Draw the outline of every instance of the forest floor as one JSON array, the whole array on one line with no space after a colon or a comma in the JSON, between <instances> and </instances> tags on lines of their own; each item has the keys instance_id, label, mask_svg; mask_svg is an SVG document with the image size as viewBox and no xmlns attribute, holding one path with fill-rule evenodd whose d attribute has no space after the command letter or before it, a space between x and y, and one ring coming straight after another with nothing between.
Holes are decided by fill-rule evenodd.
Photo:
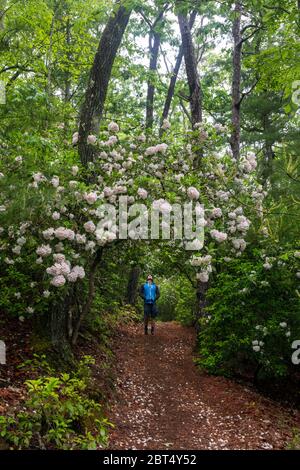
<instances>
[{"instance_id":1,"label":"forest floor","mask_svg":"<svg viewBox=\"0 0 300 470\"><path fill-rule=\"evenodd\" d=\"M193 360L193 350L196 338L194 329L181 326L174 322L158 323L155 336L144 335L142 324L121 326L115 348L117 371L116 393L110 406L109 417L116 427L111 431L109 449L274 449L287 448L293 436L293 429L300 427L300 412L284 406L261 395L253 388L222 377L210 376L197 368Z\"/></svg>"},{"instance_id":2,"label":"forest floor","mask_svg":"<svg viewBox=\"0 0 300 470\"><path fill-rule=\"evenodd\" d=\"M145 336L142 324L131 323L119 326L112 343L113 355L107 355L99 346L99 338L94 338L79 345L80 356L87 354L94 356L96 362L93 368L93 390L97 392L94 398L106 402L105 409L109 419L115 426L110 433L109 449L185 449L283 449L288 447L292 440L295 428L300 430L300 409L293 409L291 405L285 405L261 395L254 387L221 377L210 376L195 365L194 358L196 337L194 328L184 327L174 322L157 323L156 334ZM0 325L0 336L6 339L8 350L7 359L9 366L3 366L0 370L0 415L5 414L13 409L20 410L26 397L26 389L23 381L32 377L30 369L18 369L21 363L32 357L33 349L31 342L31 324L24 324L21 331L17 320L9 332L4 323ZM0 438L0 448L4 448Z\"/></svg>"}]
</instances>

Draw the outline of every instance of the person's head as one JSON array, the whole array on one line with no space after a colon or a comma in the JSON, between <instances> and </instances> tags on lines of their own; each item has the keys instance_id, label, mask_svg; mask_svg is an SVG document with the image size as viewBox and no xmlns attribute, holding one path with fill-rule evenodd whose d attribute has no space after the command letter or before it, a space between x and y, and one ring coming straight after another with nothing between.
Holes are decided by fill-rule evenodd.
<instances>
[{"instance_id":1,"label":"person's head","mask_svg":"<svg viewBox=\"0 0 300 470\"><path fill-rule=\"evenodd\" d=\"M152 283L153 282L153 278L151 274L150 273L147 277L147 282Z\"/></svg>"}]
</instances>

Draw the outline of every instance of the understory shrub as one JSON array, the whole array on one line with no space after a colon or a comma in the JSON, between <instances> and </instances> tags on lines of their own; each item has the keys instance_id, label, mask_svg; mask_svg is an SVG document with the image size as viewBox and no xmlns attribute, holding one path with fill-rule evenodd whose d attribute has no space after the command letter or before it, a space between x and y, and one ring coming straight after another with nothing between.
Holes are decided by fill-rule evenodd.
<instances>
[{"instance_id":1,"label":"understory shrub","mask_svg":"<svg viewBox=\"0 0 300 470\"><path fill-rule=\"evenodd\" d=\"M293 341L300 339L300 305L299 280L296 274L299 260L294 256L294 251L280 253L267 261L257 249L253 254L252 258L246 257L222 263L222 271L217 274L213 285L208 292L208 299L209 305L206 310L207 314L201 321L201 331L199 335L199 358L197 362L211 372L226 375L235 373L246 365L261 376L272 378L287 376L291 370L296 368L291 359L293 351L292 346Z\"/></svg>"},{"instance_id":2,"label":"understory shrub","mask_svg":"<svg viewBox=\"0 0 300 470\"><path fill-rule=\"evenodd\" d=\"M107 444L108 430L112 424L104 417L101 405L89 398L86 392L89 378L88 366L93 360L89 357L85 357L81 362L77 372L72 374L62 373L57 376L42 376L33 380L27 380L25 384L27 388L27 398L21 410L14 411L5 416L0 416L0 435L15 449L49 448L64 449L90 449L103 448ZM32 364L34 370L37 364Z\"/></svg>"}]
</instances>

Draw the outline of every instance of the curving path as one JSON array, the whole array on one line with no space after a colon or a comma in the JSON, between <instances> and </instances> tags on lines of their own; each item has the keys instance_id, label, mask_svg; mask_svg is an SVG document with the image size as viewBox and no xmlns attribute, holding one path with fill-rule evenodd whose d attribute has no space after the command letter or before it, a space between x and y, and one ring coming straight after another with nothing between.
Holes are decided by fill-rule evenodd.
<instances>
[{"instance_id":1,"label":"curving path","mask_svg":"<svg viewBox=\"0 0 300 470\"><path fill-rule=\"evenodd\" d=\"M142 325L128 325L121 328L115 352L117 361L117 391L109 412L109 417L116 427L111 433L109 449L276 449L282 449L291 441L292 428L299 424L299 413L286 409L249 388L228 379L210 376L200 371L193 363L193 349L195 342L195 333L193 328L184 327L173 322L158 324L155 336L144 336Z\"/></svg>"}]
</instances>

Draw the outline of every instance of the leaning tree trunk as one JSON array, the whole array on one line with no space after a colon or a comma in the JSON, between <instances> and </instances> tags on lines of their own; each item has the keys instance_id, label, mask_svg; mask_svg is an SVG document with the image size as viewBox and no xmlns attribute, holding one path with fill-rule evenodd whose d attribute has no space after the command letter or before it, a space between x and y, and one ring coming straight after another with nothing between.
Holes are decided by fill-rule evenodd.
<instances>
[{"instance_id":1,"label":"leaning tree trunk","mask_svg":"<svg viewBox=\"0 0 300 470\"><path fill-rule=\"evenodd\" d=\"M191 34L191 30L186 14L178 13L178 19L181 33L182 41L183 53L185 60L186 71L187 75L190 95L189 98L191 114L191 118L192 128L195 129L195 125L202 122L202 93L199 75L198 73L196 56ZM199 147L195 152L196 156L193 162L194 168L199 168L203 155L203 150Z\"/></svg>"},{"instance_id":2,"label":"leaning tree trunk","mask_svg":"<svg viewBox=\"0 0 300 470\"><path fill-rule=\"evenodd\" d=\"M88 135L98 132L102 115L110 78L114 61L132 11L121 5L121 1L117 1L118 9L111 16L102 34L90 74L89 81L82 108L80 118L78 146L81 162L85 165L94 159L94 151L92 146L87 143L87 139Z\"/></svg>"},{"instance_id":3,"label":"leaning tree trunk","mask_svg":"<svg viewBox=\"0 0 300 470\"><path fill-rule=\"evenodd\" d=\"M159 14L151 28L149 35L149 50L150 56L149 73L149 77L147 85L146 113L146 129L152 129L154 120L154 98L155 92L154 75L157 70L157 67L159 51L161 41L161 37L159 32L157 32L155 28L161 23L164 15L164 10L159 13Z\"/></svg>"},{"instance_id":4,"label":"leaning tree trunk","mask_svg":"<svg viewBox=\"0 0 300 470\"><path fill-rule=\"evenodd\" d=\"M162 127L163 121L168 118L172 100L174 95L176 83L178 75L181 65L183 57L183 46L182 43L179 49L174 68L172 72L165 102L163 112L162 112L160 132L160 137L162 137L164 130ZM189 21L189 26L191 30L193 27L197 13L196 11L193 11Z\"/></svg>"},{"instance_id":5,"label":"leaning tree trunk","mask_svg":"<svg viewBox=\"0 0 300 470\"><path fill-rule=\"evenodd\" d=\"M157 69L158 56L160 44L160 34L154 31L155 32L150 32L149 42L150 60L149 71L150 75L148 81L147 89L146 110L146 129L152 129L153 125L154 117L154 98L155 90L154 79L154 75Z\"/></svg>"},{"instance_id":6,"label":"leaning tree trunk","mask_svg":"<svg viewBox=\"0 0 300 470\"><path fill-rule=\"evenodd\" d=\"M184 56L190 94L189 101L190 99L190 105L192 124L194 129L196 124L202 122L202 93L199 75L197 67L197 63L195 51L192 39L191 28L186 15L182 13L178 13L178 18L182 40L183 54ZM208 284L199 282L197 286L197 297L198 301L196 317L196 328L199 332L199 319L203 314L206 303L205 296ZM197 155L194 161L194 167L198 169L203 154L201 148L196 152Z\"/></svg>"},{"instance_id":7,"label":"leaning tree trunk","mask_svg":"<svg viewBox=\"0 0 300 470\"><path fill-rule=\"evenodd\" d=\"M198 71L197 66L197 62L196 58L195 51L192 39L191 29L186 15L182 13L178 13L178 18L182 40L182 45L185 62L187 76L190 94L190 105L192 121L193 128L196 123L202 122L202 93Z\"/></svg>"},{"instance_id":8,"label":"leaning tree trunk","mask_svg":"<svg viewBox=\"0 0 300 470\"><path fill-rule=\"evenodd\" d=\"M241 96L241 70L242 48L243 41L241 35L241 20L242 6L240 0L235 3L233 27L232 31L234 43L233 54L233 66L232 89L232 131L230 143L233 156L238 162L240 157L240 118Z\"/></svg>"},{"instance_id":9,"label":"leaning tree trunk","mask_svg":"<svg viewBox=\"0 0 300 470\"><path fill-rule=\"evenodd\" d=\"M141 270L139 266L133 266L130 271L127 289L127 300L128 304L133 305L135 305L137 296L139 280Z\"/></svg>"},{"instance_id":10,"label":"leaning tree trunk","mask_svg":"<svg viewBox=\"0 0 300 470\"><path fill-rule=\"evenodd\" d=\"M0 31L3 31L4 29L4 23L5 11L7 0L0 0Z\"/></svg>"}]
</instances>

